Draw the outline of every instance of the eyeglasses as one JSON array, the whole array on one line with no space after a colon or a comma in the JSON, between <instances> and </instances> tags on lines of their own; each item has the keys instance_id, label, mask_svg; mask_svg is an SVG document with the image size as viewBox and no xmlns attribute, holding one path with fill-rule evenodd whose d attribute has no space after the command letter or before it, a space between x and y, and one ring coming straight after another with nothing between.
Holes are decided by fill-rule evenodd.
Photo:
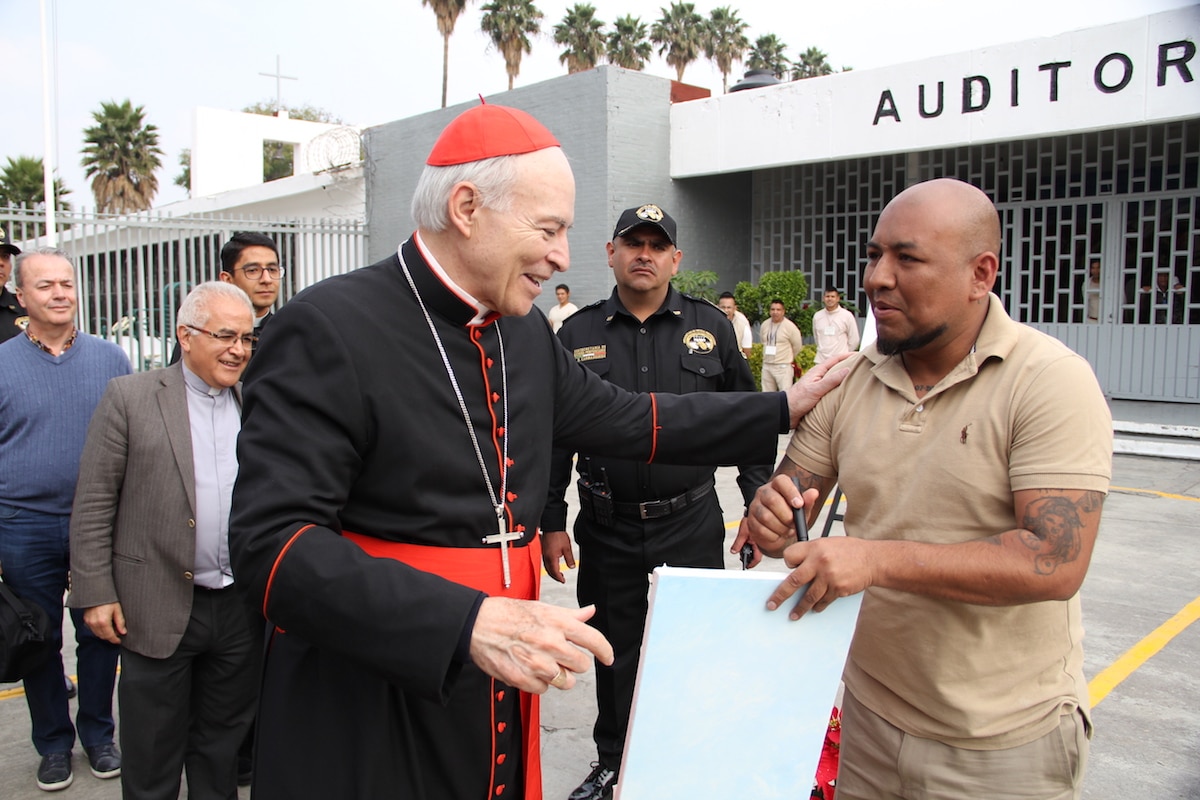
<instances>
[{"instance_id":1,"label":"eyeglasses","mask_svg":"<svg viewBox=\"0 0 1200 800\"><path fill-rule=\"evenodd\" d=\"M282 266L276 265L272 266L251 265L239 268L248 279L253 280L259 279L265 270L273 279L278 279L284 274L285 270Z\"/></svg>"},{"instance_id":2,"label":"eyeglasses","mask_svg":"<svg viewBox=\"0 0 1200 800\"><path fill-rule=\"evenodd\" d=\"M221 344L226 347L232 347L236 340L240 340L246 349L252 349L258 340L257 336L249 334L240 335L226 331L215 333L196 326L186 325L190 329L207 335Z\"/></svg>"}]
</instances>

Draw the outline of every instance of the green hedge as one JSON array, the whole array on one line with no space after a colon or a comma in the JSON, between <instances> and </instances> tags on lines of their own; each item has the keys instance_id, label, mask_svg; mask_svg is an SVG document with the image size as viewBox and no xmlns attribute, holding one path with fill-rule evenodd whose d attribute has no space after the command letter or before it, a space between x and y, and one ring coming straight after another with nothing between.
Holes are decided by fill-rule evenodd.
<instances>
[{"instance_id":1,"label":"green hedge","mask_svg":"<svg viewBox=\"0 0 1200 800\"><path fill-rule=\"evenodd\" d=\"M763 358L763 345L759 343L754 343L748 362L757 390L761 391L761 377ZM815 362L816 345L809 344L804 346L795 358L796 363L800 365L801 369L805 372L813 366Z\"/></svg>"}]
</instances>

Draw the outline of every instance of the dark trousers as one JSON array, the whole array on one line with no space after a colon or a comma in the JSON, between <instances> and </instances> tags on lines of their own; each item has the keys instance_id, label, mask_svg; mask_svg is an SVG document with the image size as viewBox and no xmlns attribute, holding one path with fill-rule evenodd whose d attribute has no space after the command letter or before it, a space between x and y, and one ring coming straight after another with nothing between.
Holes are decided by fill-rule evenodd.
<instances>
[{"instance_id":1,"label":"dark trousers","mask_svg":"<svg viewBox=\"0 0 1200 800\"><path fill-rule=\"evenodd\" d=\"M69 569L69 516L38 513L0 503L0 567L5 581L15 593L42 607L51 621L52 656L23 680L32 726L32 742L40 755L71 751L75 742L77 724L80 743L87 748L112 742L115 728L112 712L112 702L119 648L96 637L84 623L82 610L72 609L70 613L75 629L78 682L78 713L72 726L61 654L64 601Z\"/></svg>"},{"instance_id":2,"label":"dark trousers","mask_svg":"<svg viewBox=\"0 0 1200 800\"><path fill-rule=\"evenodd\" d=\"M593 603L597 611L588 623L603 633L614 648L614 662L611 667L595 662L598 714L593 733L600 762L609 769L619 770L631 709L648 604L649 574L658 565L710 568L724 568L724 522L715 493L711 493L700 502L662 520L645 520L616 517L613 527L602 527L579 514L574 531L581 550L576 596L581 607Z\"/></svg>"},{"instance_id":3,"label":"dark trousers","mask_svg":"<svg viewBox=\"0 0 1200 800\"><path fill-rule=\"evenodd\" d=\"M217 591L195 590L190 621L176 652L165 659L153 659L122 648L122 669L118 692L121 716L122 782L123 800L174 800L179 794L182 771L186 771L190 800L237 800L237 753L254 716L258 684L256 637L248 625L246 609L233 586Z\"/></svg>"}]
</instances>

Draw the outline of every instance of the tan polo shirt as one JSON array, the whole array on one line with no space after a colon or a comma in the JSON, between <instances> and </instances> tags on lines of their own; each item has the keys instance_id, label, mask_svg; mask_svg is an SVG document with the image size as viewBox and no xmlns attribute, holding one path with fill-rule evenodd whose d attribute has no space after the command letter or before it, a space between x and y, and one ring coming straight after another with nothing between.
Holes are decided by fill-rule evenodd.
<instances>
[{"instance_id":1,"label":"tan polo shirt","mask_svg":"<svg viewBox=\"0 0 1200 800\"><path fill-rule=\"evenodd\" d=\"M899 357L882 357L873 344L854 358L848 378L803 419L786 452L793 461L816 474L837 478L846 498L845 530L853 537L950 543L987 537L1016 527L1012 495L1015 490L1046 488L1107 491L1111 476L1112 426L1110 412L1089 364L1057 340L1011 320L994 294L974 351L922 399L917 398ZM887 589L868 588L845 671L845 684L863 704L908 733L971 749L1001 749L1027 743L1053 730L1063 709L1088 708L1087 684L1082 673L1080 598L995 608L935 599Z\"/></svg>"},{"instance_id":2,"label":"tan polo shirt","mask_svg":"<svg viewBox=\"0 0 1200 800\"><path fill-rule=\"evenodd\" d=\"M803 339L799 328L789 319L785 317L782 322L777 324L769 318L760 325L760 336L764 347L763 364L791 364L803 346ZM774 346L774 352L769 351Z\"/></svg>"}]
</instances>

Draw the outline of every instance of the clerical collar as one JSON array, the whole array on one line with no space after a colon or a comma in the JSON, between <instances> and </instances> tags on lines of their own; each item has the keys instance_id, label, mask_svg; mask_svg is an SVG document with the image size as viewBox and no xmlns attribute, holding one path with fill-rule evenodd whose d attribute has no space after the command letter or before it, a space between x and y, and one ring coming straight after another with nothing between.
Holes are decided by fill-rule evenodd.
<instances>
[{"instance_id":1,"label":"clerical collar","mask_svg":"<svg viewBox=\"0 0 1200 800\"><path fill-rule=\"evenodd\" d=\"M200 394L212 397L219 397L228 392L228 388L224 387L216 388L210 386L193 372L181 361L181 365L185 382L188 388Z\"/></svg>"},{"instance_id":2,"label":"clerical collar","mask_svg":"<svg viewBox=\"0 0 1200 800\"><path fill-rule=\"evenodd\" d=\"M444 286L462 302L473 310L473 317L464 323L467 327L488 325L499 315L482 304L468 292L451 279L432 253L426 247L420 237L419 232L415 232L412 238L421 256L432 272Z\"/></svg>"}]
</instances>

